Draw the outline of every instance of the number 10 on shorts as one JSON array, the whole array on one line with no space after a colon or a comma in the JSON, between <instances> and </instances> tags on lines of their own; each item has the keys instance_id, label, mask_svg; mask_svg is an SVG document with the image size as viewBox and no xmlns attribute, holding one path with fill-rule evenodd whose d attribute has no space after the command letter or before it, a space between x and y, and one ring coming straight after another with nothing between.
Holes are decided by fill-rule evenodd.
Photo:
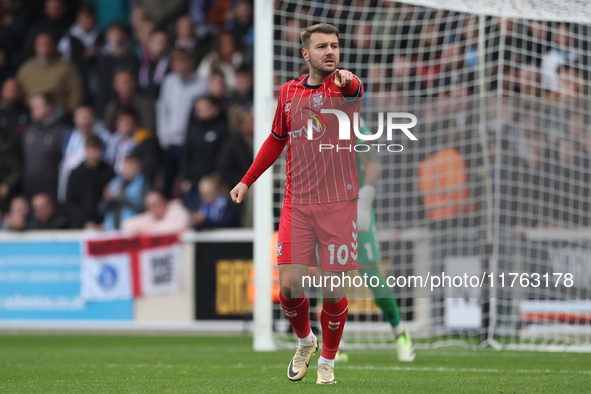
<instances>
[{"instance_id":1,"label":"number 10 on shorts","mask_svg":"<svg viewBox=\"0 0 591 394\"><path fill-rule=\"evenodd\" d=\"M339 264L344 265L348 263L349 257L349 249L347 244L341 244L337 250L335 244L328 245L329 257L329 264L334 266L335 260L335 249L336 249L336 258Z\"/></svg>"}]
</instances>

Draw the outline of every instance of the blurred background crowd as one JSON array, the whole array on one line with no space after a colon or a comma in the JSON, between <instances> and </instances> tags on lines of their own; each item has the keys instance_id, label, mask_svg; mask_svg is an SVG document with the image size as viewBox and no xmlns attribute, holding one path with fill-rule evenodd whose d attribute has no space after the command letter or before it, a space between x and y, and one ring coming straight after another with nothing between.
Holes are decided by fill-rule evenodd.
<instances>
[{"instance_id":1,"label":"blurred background crowd","mask_svg":"<svg viewBox=\"0 0 591 394\"><path fill-rule=\"evenodd\" d=\"M172 222L197 229L251 225L252 208L231 205L227 192L245 173L253 159L253 0L0 0L0 228L12 230L37 229L128 229L133 233L149 227L169 229ZM332 1L320 2L275 2L275 87L298 75L301 65L299 31L317 21L334 22L342 33L342 66L358 74L366 86L365 107L374 111L409 108L408 97L426 99L417 110L421 147L408 146L404 155L386 155L378 205L380 217L401 227L415 226L418 220L457 221L464 215L473 223L488 186L500 188L501 221L514 226L591 225L588 204L591 145L588 102L591 26L487 17L484 56L479 53L479 18L464 14L423 8L390 1ZM483 120L477 95L483 91L496 94L497 111ZM454 177L441 173L441 162L453 162ZM484 121L490 139L483 145L480 126ZM450 185L433 185L437 176L450 180ZM487 175L479 170L487 163Z\"/></svg>"},{"instance_id":2,"label":"blurred background crowd","mask_svg":"<svg viewBox=\"0 0 591 394\"><path fill-rule=\"evenodd\" d=\"M136 233L146 229L172 230L189 227L198 229L249 225L249 209L240 210L228 201L228 186L236 184L252 162L253 116L253 4L247 0L87 0L1 0L0 10L0 228L10 230L41 229L123 229Z\"/></svg>"},{"instance_id":3,"label":"blurred background crowd","mask_svg":"<svg viewBox=\"0 0 591 394\"><path fill-rule=\"evenodd\" d=\"M591 227L591 170L590 90L591 52L591 25L579 23L553 22L493 16L480 17L466 13L416 6L393 1L357 1L329 0L319 6L316 2L281 3L275 24L283 27L275 33L275 70L282 70L284 78L296 74L301 63L294 61L298 55L297 35L314 14L315 19L335 24L341 33L341 67L349 68L361 78L365 86L364 103L366 122L373 133L378 127L378 112L409 112L417 116L419 124L412 130L420 141L410 141L401 133L395 134L393 142L405 146L400 154L381 153L379 157L382 168L376 211L378 227L402 229L415 227L446 228L450 226L478 226L487 221L510 227L518 233L528 227Z\"/></svg>"}]
</instances>

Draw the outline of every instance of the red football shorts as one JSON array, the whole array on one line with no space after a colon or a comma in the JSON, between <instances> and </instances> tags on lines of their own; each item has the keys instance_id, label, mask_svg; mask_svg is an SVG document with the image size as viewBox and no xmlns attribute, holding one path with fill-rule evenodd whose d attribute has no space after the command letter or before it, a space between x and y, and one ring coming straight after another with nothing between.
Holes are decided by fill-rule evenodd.
<instances>
[{"instance_id":1,"label":"red football shorts","mask_svg":"<svg viewBox=\"0 0 591 394\"><path fill-rule=\"evenodd\" d=\"M300 205L284 204L281 216L278 233L278 264L306 264L315 268L319 257L321 269L325 271L341 272L358 269L357 206L357 199L340 202L320 204ZM318 258L316 254L316 245L318 245Z\"/></svg>"}]
</instances>

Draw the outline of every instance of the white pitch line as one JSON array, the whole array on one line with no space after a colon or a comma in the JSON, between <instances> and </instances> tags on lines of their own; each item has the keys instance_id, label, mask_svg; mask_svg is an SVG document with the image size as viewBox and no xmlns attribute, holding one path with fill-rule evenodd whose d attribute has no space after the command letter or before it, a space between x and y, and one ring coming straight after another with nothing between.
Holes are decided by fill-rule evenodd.
<instances>
[{"instance_id":1,"label":"white pitch line","mask_svg":"<svg viewBox=\"0 0 591 394\"><path fill-rule=\"evenodd\" d=\"M360 366L342 365L338 364L335 369L344 370L366 370L410 372L414 371L419 372L458 372L481 373L502 373L509 372L506 370L481 368L457 368L435 367L409 367L389 366L385 367L369 366ZM576 371L566 370L534 369L517 369L510 372L525 374L548 374L552 373L559 374L576 374L591 375L591 371L583 370ZM119 368L123 367L138 368L165 368L169 369L176 368L183 368L190 367L190 365L154 364L119 364L111 363L104 365L109 368ZM212 368L231 368L238 369L259 367L255 365L240 364L229 365L211 365ZM268 365L264 368L277 369L283 369L286 365ZM87 363L86 367L96 367L96 365L88 365ZM310 370L316 367L311 365Z\"/></svg>"},{"instance_id":2,"label":"white pitch line","mask_svg":"<svg viewBox=\"0 0 591 394\"><path fill-rule=\"evenodd\" d=\"M356 370L367 370L390 371L406 371L429 372L460 372L483 373L503 373L508 372L507 370L478 368L457 368L435 367L407 367L391 366L387 367L365 366L350 366L337 364L335 369ZM513 372L525 374L546 374L550 373L563 374L578 374L591 375L591 371L582 370L578 371L564 370L536 369L520 369L518 370L512 370L509 372ZM274 365L265 367L269 368L286 368L282 365ZM232 368L245 368L245 365L240 364L238 365L233 365ZM309 368L313 369L314 365Z\"/></svg>"},{"instance_id":3,"label":"white pitch line","mask_svg":"<svg viewBox=\"0 0 591 394\"><path fill-rule=\"evenodd\" d=\"M364 366L338 366L339 369L364 370L375 370L408 371L435 372L463 372L486 373L502 373L509 372L506 370L492 369L465 368L428 367L400 367L396 366L386 367ZM591 371L552 370L548 369L542 370L536 370L521 369L517 370L512 370L512 372L527 374L534 373L542 373L579 374L586 374L591 375Z\"/></svg>"},{"instance_id":4,"label":"white pitch line","mask_svg":"<svg viewBox=\"0 0 591 394\"><path fill-rule=\"evenodd\" d=\"M171 369L175 367L183 367L182 365L174 366L170 364L122 364L110 363L103 366L110 368L162 368ZM91 368L95 368L99 365L93 364L83 364L84 367Z\"/></svg>"}]
</instances>

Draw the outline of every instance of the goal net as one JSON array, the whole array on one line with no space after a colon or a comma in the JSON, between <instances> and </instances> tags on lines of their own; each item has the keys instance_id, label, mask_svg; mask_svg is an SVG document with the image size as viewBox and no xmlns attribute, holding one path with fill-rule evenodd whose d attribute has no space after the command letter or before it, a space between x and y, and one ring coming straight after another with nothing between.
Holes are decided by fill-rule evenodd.
<instances>
[{"instance_id":1,"label":"goal net","mask_svg":"<svg viewBox=\"0 0 591 394\"><path fill-rule=\"evenodd\" d=\"M591 175L590 83L591 3L581 0L403 1L275 1L274 22L274 80L275 94L282 83L299 76L302 61L299 33L303 27L325 21L338 27L341 46L341 68L353 71L364 82L363 118L373 134L387 112L415 114L419 123L410 131L419 139L415 142L398 129L374 142L382 172L374 205L381 257L379 268L384 276L398 279L393 288L403 320L420 347L459 344L467 346L491 345L542 350L591 350ZM348 291L350 307L344 338L347 347L393 347L392 331L366 287ZM278 224L285 177L284 159L279 160L273 170L274 216ZM273 327L276 340L283 345L295 339L278 304L273 304ZM313 317L320 306L311 307Z\"/></svg>"}]
</instances>

